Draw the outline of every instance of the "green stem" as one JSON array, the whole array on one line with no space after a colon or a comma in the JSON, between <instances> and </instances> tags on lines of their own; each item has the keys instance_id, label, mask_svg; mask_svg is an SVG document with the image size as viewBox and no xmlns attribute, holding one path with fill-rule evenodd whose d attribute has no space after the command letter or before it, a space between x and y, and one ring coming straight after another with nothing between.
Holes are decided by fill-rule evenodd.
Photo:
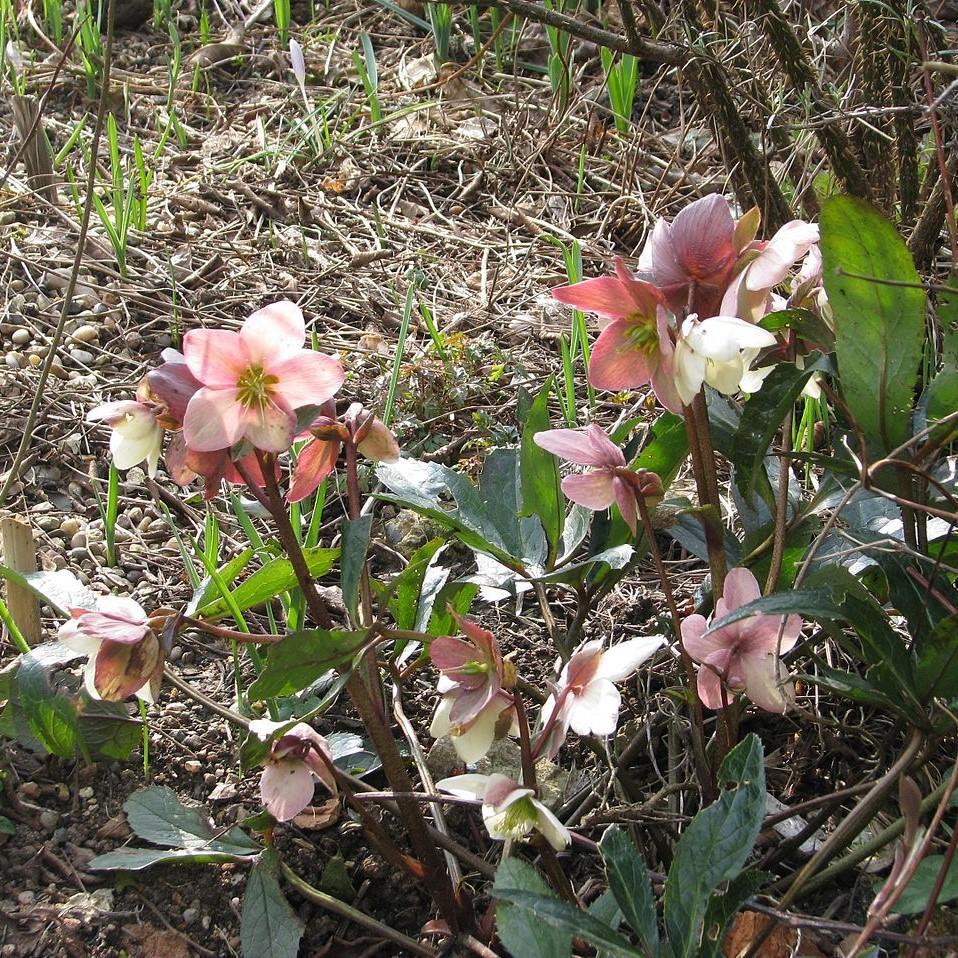
<instances>
[{"instance_id":1,"label":"green stem","mask_svg":"<svg viewBox=\"0 0 958 958\"><path fill-rule=\"evenodd\" d=\"M148 715L146 704L142 699L137 699L142 723L143 761L143 765L144 779L150 779L149 730Z\"/></svg>"}]
</instances>

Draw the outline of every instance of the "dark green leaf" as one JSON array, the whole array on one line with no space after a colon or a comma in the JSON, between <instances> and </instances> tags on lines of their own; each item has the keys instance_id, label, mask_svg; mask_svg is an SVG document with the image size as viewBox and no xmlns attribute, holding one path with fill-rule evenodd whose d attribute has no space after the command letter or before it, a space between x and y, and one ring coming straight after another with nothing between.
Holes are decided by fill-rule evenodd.
<instances>
[{"instance_id":1,"label":"dark green leaf","mask_svg":"<svg viewBox=\"0 0 958 958\"><path fill-rule=\"evenodd\" d=\"M661 414L652 424L650 431L651 438L631 465L633 469L644 469L655 473L660 477L664 488L668 489L688 455L689 448L685 422L682 417L666 411Z\"/></svg>"},{"instance_id":2,"label":"dark green leaf","mask_svg":"<svg viewBox=\"0 0 958 958\"><path fill-rule=\"evenodd\" d=\"M424 631L431 635L453 635L459 630L449 609L450 605L458 615L466 615L478 590L478 586L470 582L458 580L444 586L438 595Z\"/></svg>"},{"instance_id":3,"label":"dark green leaf","mask_svg":"<svg viewBox=\"0 0 958 958\"><path fill-rule=\"evenodd\" d=\"M96 870L113 870L136 871L158 864L218 864L249 861L254 853L250 852L242 855L222 852L204 851L200 848L190 849L154 849L126 847L94 857L86 867Z\"/></svg>"},{"instance_id":4,"label":"dark green leaf","mask_svg":"<svg viewBox=\"0 0 958 958\"><path fill-rule=\"evenodd\" d=\"M0 577L12 582L32 592L44 604L48 605L61 617L69 617L70 608L95 609L98 595L81 583L71 571L67 570L46 571L24 574L4 565L0 565Z\"/></svg>"},{"instance_id":5,"label":"dark green leaf","mask_svg":"<svg viewBox=\"0 0 958 958\"><path fill-rule=\"evenodd\" d=\"M360 581L368 549L373 516L369 514L358 518L345 520L342 531L341 562L341 580L344 603L354 624L357 620L357 608L359 599Z\"/></svg>"},{"instance_id":6,"label":"dark green leaf","mask_svg":"<svg viewBox=\"0 0 958 958\"><path fill-rule=\"evenodd\" d=\"M865 679L855 674L831 669L819 662L816 671L798 676L798 679L828 690L852 701L868 705L897 711L897 705Z\"/></svg>"},{"instance_id":7,"label":"dark green leaf","mask_svg":"<svg viewBox=\"0 0 958 958\"><path fill-rule=\"evenodd\" d=\"M847 196L835 196L824 203L820 218L824 284L834 317L836 352L842 395L855 420L870 441L887 453L908 438L915 382L922 355L925 336L925 294L907 247L893 226L867 202Z\"/></svg>"},{"instance_id":8,"label":"dark green leaf","mask_svg":"<svg viewBox=\"0 0 958 958\"><path fill-rule=\"evenodd\" d=\"M93 758L124 760L142 741L142 724L140 720L130 716L128 705L124 703L85 699L78 713L78 732Z\"/></svg>"},{"instance_id":9,"label":"dark green leaf","mask_svg":"<svg viewBox=\"0 0 958 958\"><path fill-rule=\"evenodd\" d=\"M819 314L807 309L796 308L777 311L767 314L757 324L770 332L778 332L786 328L794 331L799 338L805 341L808 345L830 354L834 349L834 334Z\"/></svg>"},{"instance_id":10,"label":"dark green leaf","mask_svg":"<svg viewBox=\"0 0 958 958\"><path fill-rule=\"evenodd\" d=\"M571 935L567 932L543 923L534 911L501 901L496 906L497 931L503 944L514 958L567 958L571 953ZM520 859L509 857L502 860L497 870L494 895L501 886L524 890L547 900L556 900L553 892L535 869Z\"/></svg>"},{"instance_id":11,"label":"dark green leaf","mask_svg":"<svg viewBox=\"0 0 958 958\"><path fill-rule=\"evenodd\" d=\"M710 896L719 883L736 878L750 853L762 824L765 808L765 787L762 743L755 734L750 734L727 755L719 774L720 783L728 786L714 803L698 813L686 829L676 846L672 864L666 881L664 900L664 920L674 958L692 958L697 955Z\"/></svg>"},{"instance_id":12,"label":"dark green leaf","mask_svg":"<svg viewBox=\"0 0 958 958\"><path fill-rule=\"evenodd\" d=\"M723 953L722 947L728 927L739 910L759 889L769 879L766 873L754 870L747 870L731 880L723 894L712 896L707 909L704 924L706 932L698 958L722 958Z\"/></svg>"},{"instance_id":13,"label":"dark green leaf","mask_svg":"<svg viewBox=\"0 0 958 958\"><path fill-rule=\"evenodd\" d=\"M267 660L264 670L249 688L250 699L264 699L276 696L293 694L305 688L329 670L346 665L363 644L368 634L364 631L351 632L338 630L311 629L292 633L278 643L269 646Z\"/></svg>"},{"instance_id":14,"label":"dark green leaf","mask_svg":"<svg viewBox=\"0 0 958 958\"><path fill-rule=\"evenodd\" d=\"M235 855L246 855L260 851L261 846L235 826L224 835L216 838L203 809L182 805L173 790L165 786L151 786L136 792L128 798L123 807L131 828L140 838L165 847L216 852Z\"/></svg>"},{"instance_id":15,"label":"dark green leaf","mask_svg":"<svg viewBox=\"0 0 958 958\"><path fill-rule=\"evenodd\" d=\"M417 614L424 577L428 569L445 544L441 538L434 538L417 550L401 573L391 582L392 592L388 607L395 620L397 628L407 630L416 628Z\"/></svg>"},{"instance_id":16,"label":"dark green leaf","mask_svg":"<svg viewBox=\"0 0 958 958\"><path fill-rule=\"evenodd\" d=\"M15 834L16 830L14 823L4 816L0 815L0 833L11 835Z\"/></svg>"},{"instance_id":17,"label":"dark green leaf","mask_svg":"<svg viewBox=\"0 0 958 958\"><path fill-rule=\"evenodd\" d=\"M654 955L658 950L659 939L655 903L648 869L634 845L624 831L613 825L606 830L601 839L600 848L609 886L627 922L649 952Z\"/></svg>"},{"instance_id":18,"label":"dark green leaf","mask_svg":"<svg viewBox=\"0 0 958 958\"><path fill-rule=\"evenodd\" d=\"M927 704L934 697L949 699L958 697L958 614L941 621L928 639L920 646L916 667L915 685L918 698Z\"/></svg>"},{"instance_id":19,"label":"dark green leaf","mask_svg":"<svg viewBox=\"0 0 958 958\"><path fill-rule=\"evenodd\" d=\"M547 568L551 568L558 556L565 518L565 499L561 491L557 458L534 443L535 434L549 429L548 402L553 386L551 376L547 380L529 409L524 422L521 444L520 463L522 514L538 516L548 542Z\"/></svg>"},{"instance_id":20,"label":"dark green leaf","mask_svg":"<svg viewBox=\"0 0 958 958\"><path fill-rule=\"evenodd\" d=\"M241 917L240 934L243 958L296 958L305 925L291 907L283 894L278 881L279 857L275 849L270 848L264 851L251 870L246 886Z\"/></svg>"},{"instance_id":21,"label":"dark green leaf","mask_svg":"<svg viewBox=\"0 0 958 958\"><path fill-rule=\"evenodd\" d=\"M76 745L77 723L75 703L71 698L58 694L51 681L51 675L59 667L78 658L79 654L56 642L39 646L21 658L16 680L19 705L27 719L31 730L46 751L64 758L73 758Z\"/></svg>"},{"instance_id":22,"label":"dark green leaf","mask_svg":"<svg viewBox=\"0 0 958 958\"><path fill-rule=\"evenodd\" d=\"M923 912L927 905L931 893L944 862L944 855L927 855L919 864L913 876L895 904L894 911L903 914L917 914ZM958 856L952 860L937 900L939 905L958 899Z\"/></svg>"},{"instance_id":23,"label":"dark green leaf","mask_svg":"<svg viewBox=\"0 0 958 958\"><path fill-rule=\"evenodd\" d=\"M441 553L437 553L428 566L422 579L422 586L419 596L417 609L412 628L418 631L424 631L431 617L438 598L445 586L451 572L450 567L438 565L438 559Z\"/></svg>"},{"instance_id":24,"label":"dark green leaf","mask_svg":"<svg viewBox=\"0 0 958 958\"><path fill-rule=\"evenodd\" d=\"M232 596L240 611L259 606L297 586L297 579L289 559L277 558L268 562L232 591ZM310 576L317 579L329 572L340 554L338 549L316 548L303 550ZM221 597L201 607L196 613L197 617L209 620L221 618L229 614L229 609L225 600Z\"/></svg>"}]
</instances>

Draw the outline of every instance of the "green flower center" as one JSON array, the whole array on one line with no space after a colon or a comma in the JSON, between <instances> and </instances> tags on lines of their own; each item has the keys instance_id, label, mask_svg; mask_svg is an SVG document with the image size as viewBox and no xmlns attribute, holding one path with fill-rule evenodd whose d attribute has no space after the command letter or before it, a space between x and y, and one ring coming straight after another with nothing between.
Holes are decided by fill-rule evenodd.
<instances>
[{"instance_id":1,"label":"green flower center","mask_svg":"<svg viewBox=\"0 0 958 958\"><path fill-rule=\"evenodd\" d=\"M481 675L487 673L490 667L488 662L473 660L463 664L462 666L458 667L455 671L462 675Z\"/></svg>"},{"instance_id":2,"label":"green flower center","mask_svg":"<svg viewBox=\"0 0 958 958\"><path fill-rule=\"evenodd\" d=\"M527 835L534 827L538 819L538 815L530 797L526 796L510 805L505 811L501 829L502 833L517 838Z\"/></svg>"},{"instance_id":3,"label":"green flower center","mask_svg":"<svg viewBox=\"0 0 958 958\"><path fill-rule=\"evenodd\" d=\"M266 373L262 366L251 366L240 376L237 382L237 396L240 403L247 408L257 407L262 409L268 404L274 387L279 381L277 377Z\"/></svg>"},{"instance_id":4,"label":"green flower center","mask_svg":"<svg viewBox=\"0 0 958 958\"><path fill-rule=\"evenodd\" d=\"M630 326L627 336L635 349L647 355L653 354L659 347L659 340L657 324L654 317L645 317L638 314L634 314L628 318Z\"/></svg>"}]
</instances>

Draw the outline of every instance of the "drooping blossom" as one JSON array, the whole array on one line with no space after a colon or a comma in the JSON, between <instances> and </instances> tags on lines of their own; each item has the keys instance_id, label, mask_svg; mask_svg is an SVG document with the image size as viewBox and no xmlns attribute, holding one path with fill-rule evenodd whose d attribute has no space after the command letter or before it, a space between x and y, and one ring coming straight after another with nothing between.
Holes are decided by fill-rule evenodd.
<instances>
[{"instance_id":1,"label":"drooping blossom","mask_svg":"<svg viewBox=\"0 0 958 958\"><path fill-rule=\"evenodd\" d=\"M779 683L778 651L787 652L793 648L801 632L802 620L798 615L783 616L759 614L707 633L709 623L701 614L692 614L681 623L683 645L693 660L699 663L697 686L700 699L707 708L718 709L723 706L722 683L731 694L743 692L759 707L772 712L784 712L793 696L792 682ZM723 595L716 604L714 620L719 620L742 606L760 598L760 589L754 575L743 566L730 570L725 580Z\"/></svg>"},{"instance_id":2,"label":"drooping blossom","mask_svg":"<svg viewBox=\"0 0 958 958\"><path fill-rule=\"evenodd\" d=\"M301 92L302 97L304 101L308 101L306 89L306 68L305 59L302 47L298 41L294 38L290 38L289 45L289 49L291 68Z\"/></svg>"},{"instance_id":3,"label":"drooping blossom","mask_svg":"<svg viewBox=\"0 0 958 958\"><path fill-rule=\"evenodd\" d=\"M462 637L441 636L432 640L429 651L430 657L440 672L437 688L442 696L431 723L430 733L435 739L449 734L459 756L468 764L477 761L485 755L497 737L502 737L511 730L515 717L512 695L506 690L514 684L514 673L511 665L503 661L496 639L492 633L471 621L453 613L456 622L463 633Z\"/></svg>"},{"instance_id":4,"label":"drooping blossom","mask_svg":"<svg viewBox=\"0 0 958 958\"><path fill-rule=\"evenodd\" d=\"M553 297L582 311L594 312L604 320L602 330L592 349L589 366L589 380L596 388L612 390L630 389L649 383L660 403L672 412L681 412L672 374L672 341L669 329L669 317L664 307L662 295L652 284L635 278L619 257L615 259L615 276L600 277L553 289Z\"/></svg>"},{"instance_id":5,"label":"drooping blossom","mask_svg":"<svg viewBox=\"0 0 958 958\"><path fill-rule=\"evenodd\" d=\"M640 257L639 274L660 289L671 311L678 317L693 312L707 317L716 314L723 295L732 277L739 253L751 241L758 226L758 218L752 211L736 224L728 203L721 195L714 194L691 203L679 212L671 223L661 218L656 222Z\"/></svg>"},{"instance_id":6,"label":"drooping blossom","mask_svg":"<svg viewBox=\"0 0 958 958\"><path fill-rule=\"evenodd\" d=\"M751 365L762 349L775 345L775 336L760 327L733 316L715 316L702 320L691 316L684 321L675 352L675 383L683 403L690 404L705 382L726 396L737 391L756 392L770 369L753 370Z\"/></svg>"},{"instance_id":7,"label":"drooping blossom","mask_svg":"<svg viewBox=\"0 0 958 958\"><path fill-rule=\"evenodd\" d=\"M540 432L534 435L535 443L549 452L575 464L593 467L584 473L566 476L561 484L564 494L573 502L595 511L607 509L615 502L633 534L637 532L638 509L636 497L640 493L650 504L662 496L663 492L659 476L645 470L633 471L628 468L623 452L598 425L591 424L583 430L559 429Z\"/></svg>"},{"instance_id":8,"label":"drooping blossom","mask_svg":"<svg viewBox=\"0 0 958 958\"><path fill-rule=\"evenodd\" d=\"M657 635L629 640L603 650L601 640L587 641L576 651L562 670L556 688L543 705L541 720L544 744L536 750L550 759L554 758L567 736L569 728L579 735L610 736L616 731L622 696L614 684L628 678L666 642L664 636Z\"/></svg>"},{"instance_id":9,"label":"drooping blossom","mask_svg":"<svg viewBox=\"0 0 958 958\"><path fill-rule=\"evenodd\" d=\"M341 422L335 418L335 406L331 402L324 404L323 413L311 422L308 432L313 438L302 450L297 459L287 501L297 502L312 494L335 467L343 442L353 442L362 456L376 462L396 462L400 457L401 451L393 433L380 419L366 412L360 403L351 404Z\"/></svg>"},{"instance_id":10,"label":"drooping blossom","mask_svg":"<svg viewBox=\"0 0 958 958\"><path fill-rule=\"evenodd\" d=\"M497 840L522 840L534 831L539 832L554 849L562 850L572 842L570 832L546 806L536 798L534 790L523 786L501 774L484 775L466 774L437 781L437 788L459 797L476 798L482 801L482 816L490 837Z\"/></svg>"},{"instance_id":11,"label":"drooping blossom","mask_svg":"<svg viewBox=\"0 0 958 958\"><path fill-rule=\"evenodd\" d=\"M819 238L819 226L800 220L794 220L781 227L768 242L754 243L741 259L749 258L725 293L719 311L723 315L736 316L750 322L758 322L768 311L786 306L784 298L775 295L774 290L784 282L793 266L815 248Z\"/></svg>"},{"instance_id":12,"label":"drooping blossom","mask_svg":"<svg viewBox=\"0 0 958 958\"><path fill-rule=\"evenodd\" d=\"M84 669L84 684L91 698L118 702L132 694L152 704L158 691L163 668L162 646L141 606L134 599L112 596L102 596L96 610L74 608L70 610L71 619L59 628L59 641L68 648L87 656L87 663Z\"/></svg>"},{"instance_id":13,"label":"drooping blossom","mask_svg":"<svg viewBox=\"0 0 958 958\"><path fill-rule=\"evenodd\" d=\"M325 738L305 723L298 723L285 731L282 735L271 741L260 783L260 793L264 805L277 821L289 821L309 805L312 800L316 783L322 784L332 796L337 795L337 785L330 766L332 760L328 744ZM260 719L250 722L249 731L265 742L270 740L274 733L288 723Z\"/></svg>"},{"instance_id":14,"label":"drooping blossom","mask_svg":"<svg viewBox=\"0 0 958 958\"><path fill-rule=\"evenodd\" d=\"M110 448L116 469L125 470L145 461L150 478L155 476L163 441L163 430L151 405L137 400L123 400L101 404L89 412L85 418L90 422L104 421L111 427Z\"/></svg>"},{"instance_id":15,"label":"drooping blossom","mask_svg":"<svg viewBox=\"0 0 958 958\"><path fill-rule=\"evenodd\" d=\"M248 317L239 333L226 330L191 330L184 336L183 351L187 367L202 386L189 400L182 426L187 447L198 452L212 452L229 448L243 439L264 452L282 452L291 445L297 426L296 410L306 406L319 406L338 391L345 377L341 364L333 358L304 348L305 324L299 307L288 301L281 301L258 310Z\"/></svg>"}]
</instances>

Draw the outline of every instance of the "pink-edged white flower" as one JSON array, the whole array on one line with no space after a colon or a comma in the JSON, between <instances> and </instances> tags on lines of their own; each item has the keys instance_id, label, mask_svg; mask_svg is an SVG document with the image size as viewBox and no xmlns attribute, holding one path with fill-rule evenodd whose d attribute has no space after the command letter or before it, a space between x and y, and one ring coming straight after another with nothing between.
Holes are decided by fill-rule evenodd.
<instances>
[{"instance_id":1,"label":"pink-edged white flower","mask_svg":"<svg viewBox=\"0 0 958 958\"><path fill-rule=\"evenodd\" d=\"M618 256L615 260L615 276L600 277L553 289L553 295L557 300L582 311L594 312L604 320L603 328L591 351L589 369L589 380L596 388L612 390L630 389L649 383L660 403L672 412L681 412L672 376L672 341L669 329L669 316L664 307L661 293L652 284L635 278Z\"/></svg>"},{"instance_id":2,"label":"pink-edged white flower","mask_svg":"<svg viewBox=\"0 0 958 958\"><path fill-rule=\"evenodd\" d=\"M486 775L467 774L446 778L436 783L438 789L460 797L479 799L482 803L482 816L490 837L497 840L522 840L534 831L539 832L554 849L562 850L571 843L571 833L546 806L536 798L534 790L520 785L506 776L499 774Z\"/></svg>"},{"instance_id":3,"label":"pink-edged white flower","mask_svg":"<svg viewBox=\"0 0 958 958\"><path fill-rule=\"evenodd\" d=\"M335 409L327 410L310 424L309 431L313 438L303 449L297 459L287 500L296 503L312 494L335 468L343 442L352 441L361 455L375 462L395 462L400 458L401 450L393 433L379 418L368 414L360 403L352 403L340 423L335 417Z\"/></svg>"},{"instance_id":4,"label":"pink-edged white flower","mask_svg":"<svg viewBox=\"0 0 958 958\"><path fill-rule=\"evenodd\" d=\"M754 370L750 366L762 349L775 345L775 336L762 328L733 316L714 316L703 320L691 315L684 321L680 337L675 350L675 383L683 403L690 404L705 382L726 396L738 391L753 392L758 390L770 369Z\"/></svg>"},{"instance_id":5,"label":"pink-edged white flower","mask_svg":"<svg viewBox=\"0 0 958 958\"><path fill-rule=\"evenodd\" d=\"M248 317L239 333L225 330L190 330L184 337L183 352L187 367L202 386L188 402L183 427L187 446L200 453L225 449L244 439L256 448L268 452L284 452L293 441L297 423L296 410L305 406L319 406L335 394L345 380L341 364L333 358L304 348L305 324L299 307L288 301L281 301L258 310Z\"/></svg>"},{"instance_id":6,"label":"pink-edged white flower","mask_svg":"<svg viewBox=\"0 0 958 958\"><path fill-rule=\"evenodd\" d=\"M505 687L513 684L514 677L511 666L504 662L493 634L467 619L454 614L455 620L463 633L463 637L441 636L431 640L429 651L430 657L441 673L436 687L442 696L431 723L430 734L435 738L449 735L458 754L465 762L472 763L483 757L497 738L505 735L511 730L515 717L513 699Z\"/></svg>"},{"instance_id":7,"label":"pink-edged white flower","mask_svg":"<svg viewBox=\"0 0 958 958\"><path fill-rule=\"evenodd\" d=\"M68 648L87 656L88 660L84 670L84 684L91 698L118 702L133 694L147 702L153 703L163 669L163 657L160 643L143 608L134 599L104 595L98 601L98 609L92 610L74 608L70 610L71 619L59 628L58 640Z\"/></svg>"},{"instance_id":8,"label":"pink-edged white flower","mask_svg":"<svg viewBox=\"0 0 958 958\"><path fill-rule=\"evenodd\" d=\"M743 257L750 257L726 292L720 307L720 314L736 316L751 322L757 322L769 311L779 305L772 291L784 282L794 265L813 249L817 249L819 238L819 226L800 220L794 220L781 227L767 243L755 243Z\"/></svg>"},{"instance_id":9,"label":"pink-edged white flower","mask_svg":"<svg viewBox=\"0 0 958 958\"><path fill-rule=\"evenodd\" d=\"M595 511L607 509L615 502L633 534L637 532L637 494L642 494L647 501L660 498L663 493L660 478L651 472L629 470L622 451L598 425L591 424L583 430L561 429L543 431L534 435L534 442L547 451L575 464L592 467L585 473L566 476L561 484L564 494L573 502Z\"/></svg>"},{"instance_id":10,"label":"pink-edged white flower","mask_svg":"<svg viewBox=\"0 0 958 958\"><path fill-rule=\"evenodd\" d=\"M793 648L801 632L802 620L798 615L778 616L759 614L706 634L709 624L701 614L692 614L681 623L683 645L693 660L700 663L697 685L700 699L707 708L718 709L723 706L722 684L732 693L743 692L758 706L771 712L783 713L794 696L792 681L780 684L778 651L787 652ZM718 620L760 597L759 585L753 574L743 566L730 570L726 578L722 597L716 604L714 619Z\"/></svg>"},{"instance_id":11,"label":"pink-edged white flower","mask_svg":"<svg viewBox=\"0 0 958 958\"><path fill-rule=\"evenodd\" d=\"M621 694L614 684L625 680L635 672L665 644L665 637L657 635L629 640L603 650L601 640L587 641L576 651L562 670L556 688L543 705L541 720L545 742L537 751L551 759L555 757L566 738L570 728L578 735L610 736L614 733L618 724Z\"/></svg>"},{"instance_id":12,"label":"pink-edged white flower","mask_svg":"<svg viewBox=\"0 0 958 958\"><path fill-rule=\"evenodd\" d=\"M337 794L336 781L330 766L332 760L328 744L325 738L305 723L298 723L271 741L260 783L260 793L264 805L277 821L289 821L309 805L312 800L316 783L322 784L332 796ZM250 722L249 731L262 740L269 741L276 731L288 723L260 719Z\"/></svg>"},{"instance_id":13,"label":"pink-edged white flower","mask_svg":"<svg viewBox=\"0 0 958 958\"><path fill-rule=\"evenodd\" d=\"M104 421L111 427L110 448L116 469L125 470L145 461L150 477L155 477L159 458L162 450L163 432L152 406L136 400L126 400L105 403L96 407L87 414L86 419L90 422Z\"/></svg>"}]
</instances>

